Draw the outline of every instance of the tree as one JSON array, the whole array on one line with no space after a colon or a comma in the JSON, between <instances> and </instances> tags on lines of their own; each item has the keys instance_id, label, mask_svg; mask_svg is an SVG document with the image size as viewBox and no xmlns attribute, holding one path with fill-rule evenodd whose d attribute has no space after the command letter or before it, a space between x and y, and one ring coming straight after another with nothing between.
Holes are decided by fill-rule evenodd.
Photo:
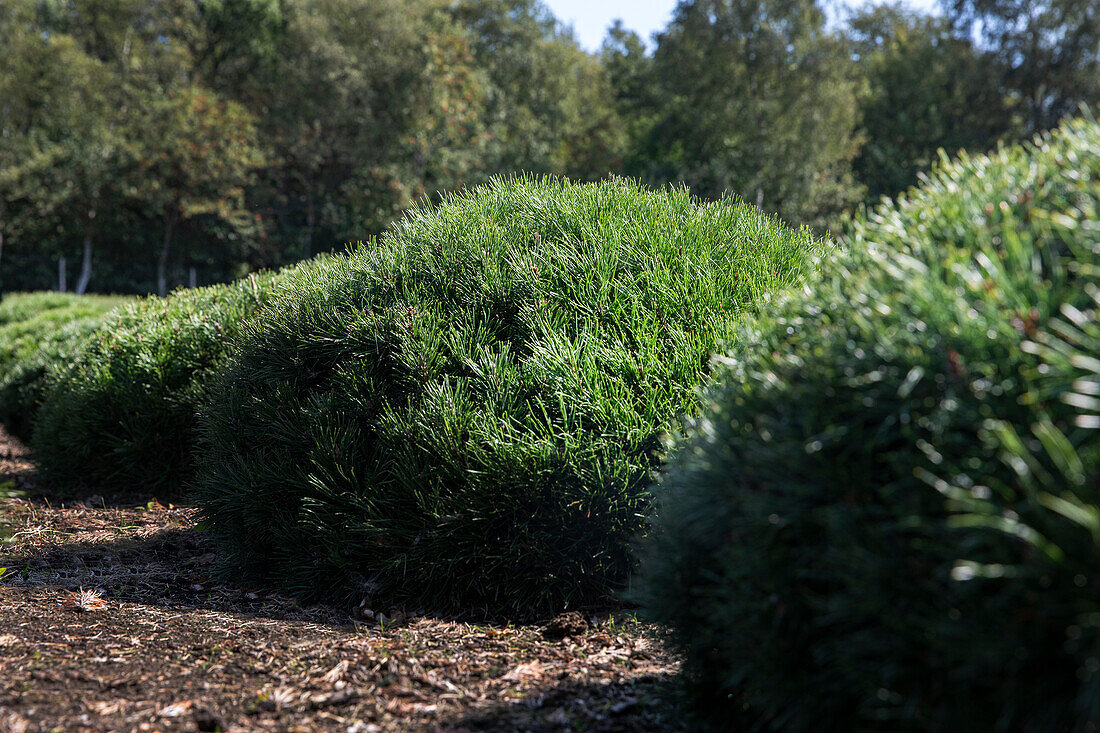
<instances>
[{"instance_id":1,"label":"tree","mask_svg":"<svg viewBox=\"0 0 1100 733\"><path fill-rule=\"evenodd\" d=\"M17 242L24 283L41 287L43 265L54 255L83 251L79 289L89 286L94 262L99 287L148 288L151 279L133 264L148 261L159 291L168 288L170 266L185 241L187 259L201 258L223 276L257 264L276 265L380 231L416 199L482 181L498 171L520 168L594 178L620 166L625 141L606 73L599 60L584 52L536 0L10 0L0 3L0 40L7 54L0 70L0 248Z\"/></svg>"},{"instance_id":2,"label":"tree","mask_svg":"<svg viewBox=\"0 0 1100 733\"><path fill-rule=\"evenodd\" d=\"M632 170L640 168L640 162L636 157L640 144L653 125L655 115L660 106L652 83L653 63L652 57L647 53L645 44L637 33L624 27L622 20L615 20L604 39L600 52L601 65L605 68L614 97L614 102L627 139L624 167Z\"/></svg>"},{"instance_id":3,"label":"tree","mask_svg":"<svg viewBox=\"0 0 1100 733\"><path fill-rule=\"evenodd\" d=\"M1093 0L942 0L952 14L959 32L965 36L977 35L1000 67L999 81L1005 92L1012 95L1024 123L1025 135L1053 128L1061 118L1075 112L1081 103L1095 104L1100 98L1100 5Z\"/></svg>"},{"instance_id":4,"label":"tree","mask_svg":"<svg viewBox=\"0 0 1100 733\"><path fill-rule=\"evenodd\" d=\"M868 202L894 195L915 184L919 173L930 169L941 148L951 155L964 148L978 153L994 147L999 139L1011 135L1012 117L1009 101L997 85L988 82L998 74L994 61L976 49L970 38L956 36L949 20L908 10L903 4L868 6L851 16L848 21L851 52L867 85L860 101L862 126L866 139L854 163L855 176L866 187Z\"/></svg>"},{"instance_id":5,"label":"tree","mask_svg":"<svg viewBox=\"0 0 1100 733\"><path fill-rule=\"evenodd\" d=\"M4 98L4 142L0 151L0 187L9 207L21 200L23 219L29 227L77 237L81 240L82 266L75 290L80 295L87 289L92 273L95 240L105 216L115 210L125 163L123 149L127 112L125 97L118 79L101 59L88 55L73 36L41 29L39 12L26 3L16 3L2 25L13 59L0 75L0 98ZM29 221L32 217L39 220L37 226Z\"/></svg>"},{"instance_id":6,"label":"tree","mask_svg":"<svg viewBox=\"0 0 1100 733\"><path fill-rule=\"evenodd\" d=\"M280 46L285 40L289 20L287 3L283 0L191 0L191 6L185 14L190 22L183 25L187 30L185 40L198 80L210 89L224 95L233 96L243 93L258 74L269 73L278 62Z\"/></svg>"},{"instance_id":7,"label":"tree","mask_svg":"<svg viewBox=\"0 0 1100 733\"><path fill-rule=\"evenodd\" d=\"M858 148L857 84L843 42L825 30L825 16L816 0L682 0L668 28L659 35L651 72L657 100L654 123L640 146L640 170L632 171L657 182L671 180L686 182L695 193L709 198L734 193L790 220L821 224L859 198L860 190L851 177L851 160Z\"/></svg>"},{"instance_id":8,"label":"tree","mask_svg":"<svg viewBox=\"0 0 1100 733\"><path fill-rule=\"evenodd\" d=\"M30 84L31 71L40 67L44 56L48 56L47 46L40 37L35 39L32 29L33 7L28 0L14 0L0 8L0 44L7 50L8 58L0 67L0 299L3 295L3 250L6 239L15 228L15 216L27 203L17 200L25 197L20 173L15 169L26 156L29 133L36 119L36 108L42 105L41 99L33 93L36 85Z\"/></svg>"},{"instance_id":9,"label":"tree","mask_svg":"<svg viewBox=\"0 0 1100 733\"><path fill-rule=\"evenodd\" d=\"M66 253L82 245L85 253L82 285L90 278L92 257L133 272L135 262L149 262L159 289L167 288L170 265L185 240L188 260L199 257L224 276L256 264L275 265L378 232L415 199L488 177L485 75L478 70L469 32L456 22L447 0L12 0L0 4L0 41L7 52L0 79L0 179L0 228L9 244L17 221L22 265L31 247ZM147 276L111 273L106 281L137 289L150 286ZM209 107L191 105L202 95L219 102ZM41 283L38 262L26 283ZM209 133L217 143L211 148L199 139ZM240 132L248 139L231 150Z\"/></svg>"},{"instance_id":10,"label":"tree","mask_svg":"<svg viewBox=\"0 0 1100 733\"><path fill-rule=\"evenodd\" d=\"M74 291L78 296L86 291L92 275L94 245L102 223L118 209L122 181L126 174L127 162L124 147L128 109L115 88L111 88L113 79L96 61L85 59L88 68L84 74L73 74L78 87L70 90L68 116L64 119L64 127L46 149L56 184L63 187L64 192L55 202L61 218L81 240L81 269ZM79 65L74 63L70 68L75 70Z\"/></svg>"},{"instance_id":11,"label":"tree","mask_svg":"<svg viewBox=\"0 0 1100 733\"><path fill-rule=\"evenodd\" d=\"M487 91L486 118L491 141L485 166L491 172L527 171L564 174L581 179L595 179L620 168L626 142L625 131L612 102L613 91L606 71L597 58L583 51L547 8L537 0L463 0L455 4L453 12L456 21L470 34L476 67L482 70Z\"/></svg>"},{"instance_id":12,"label":"tree","mask_svg":"<svg viewBox=\"0 0 1100 733\"><path fill-rule=\"evenodd\" d=\"M417 87L411 115L398 154L397 178L407 181L407 200L439 193L486 179L485 160L489 138L485 116L486 91L480 81L469 37L446 12L434 11L428 13L421 47L424 52L421 77Z\"/></svg>"},{"instance_id":13,"label":"tree","mask_svg":"<svg viewBox=\"0 0 1100 733\"><path fill-rule=\"evenodd\" d=\"M485 141L481 121L483 96L465 33L455 25L439 0L293 0L284 5L284 29L278 38L274 64L256 67L237 96L256 113L261 137L272 151L270 164L253 196L278 225L279 235L287 245L287 260L377 233L417 197L464 184L480 164Z\"/></svg>"},{"instance_id":14,"label":"tree","mask_svg":"<svg viewBox=\"0 0 1100 733\"><path fill-rule=\"evenodd\" d=\"M167 293L167 270L173 237L177 227L199 216L213 216L231 226L241 226L248 218L243 199L245 188L254 169L264 163L263 151L258 145L253 118L240 104L222 99L200 87L190 86L173 93L166 99L149 104L142 114L144 135L134 146L140 183L130 193L150 213L160 218L163 228L156 270L157 290L161 296Z\"/></svg>"}]
</instances>

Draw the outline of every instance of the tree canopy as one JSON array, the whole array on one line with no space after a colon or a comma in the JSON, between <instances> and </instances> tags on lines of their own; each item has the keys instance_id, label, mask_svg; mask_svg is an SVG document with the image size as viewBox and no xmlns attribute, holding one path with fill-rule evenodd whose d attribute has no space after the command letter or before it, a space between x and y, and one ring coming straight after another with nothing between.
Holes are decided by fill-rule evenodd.
<instances>
[{"instance_id":1,"label":"tree canopy","mask_svg":"<svg viewBox=\"0 0 1100 733\"><path fill-rule=\"evenodd\" d=\"M648 179L684 181L697 193L715 198L729 192L794 221L819 221L859 199L859 187L850 177L850 161L857 151L857 83L840 38L826 31L824 11L815 0L686 0L678 5L670 26L658 37L649 80L660 101L653 124L641 137Z\"/></svg>"},{"instance_id":2,"label":"tree canopy","mask_svg":"<svg viewBox=\"0 0 1100 733\"><path fill-rule=\"evenodd\" d=\"M0 208L0 261L9 288L34 289L54 286L59 259L80 264L75 289L151 293L189 282L222 281L256 268L286 264L379 232L414 202L520 170L594 180L613 174L632 176L653 187L684 183L702 197L736 196L794 222L828 228L854 206L905 190L945 152L986 149L1045 129L1100 96L1100 12L1088 0L946 0L939 15L922 14L899 5L866 6L828 25L821 0L681 0L667 27L648 44L620 21L610 28L601 50L590 54L540 0L6 0L0 7Z\"/></svg>"}]
</instances>

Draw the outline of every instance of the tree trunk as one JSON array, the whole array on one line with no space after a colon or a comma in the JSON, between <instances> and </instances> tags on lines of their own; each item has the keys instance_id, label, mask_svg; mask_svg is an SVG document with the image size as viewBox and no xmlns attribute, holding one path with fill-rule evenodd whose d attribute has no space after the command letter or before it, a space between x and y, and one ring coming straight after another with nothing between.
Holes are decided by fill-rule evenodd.
<instances>
[{"instance_id":1,"label":"tree trunk","mask_svg":"<svg viewBox=\"0 0 1100 733\"><path fill-rule=\"evenodd\" d=\"M158 259L157 272L157 284L158 294L162 297L167 294L167 267L173 230L177 219L177 214L174 211L166 216L165 223L165 229L161 252Z\"/></svg>"},{"instance_id":2,"label":"tree trunk","mask_svg":"<svg viewBox=\"0 0 1100 733\"><path fill-rule=\"evenodd\" d=\"M4 237L3 232L4 231L0 230L0 265L2 265L2 257L3 253ZM3 298L3 279L2 266L0 266L0 302Z\"/></svg>"},{"instance_id":3,"label":"tree trunk","mask_svg":"<svg viewBox=\"0 0 1100 733\"><path fill-rule=\"evenodd\" d=\"M307 196L306 229L306 233L303 251L303 259L308 259L312 254L312 242L315 223L315 210L314 199L311 180L309 186L309 192Z\"/></svg>"},{"instance_id":4,"label":"tree trunk","mask_svg":"<svg viewBox=\"0 0 1100 733\"><path fill-rule=\"evenodd\" d=\"M65 256L59 256L58 267L58 289L60 293L65 293L67 289L67 262Z\"/></svg>"},{"instance_id":5,"label":"tree trunk","mask_svg":"<svg viewBox=\"0 0 1100 733\"><path fill-rule=\"evenodd\" d=\"M90 228L85 233L83 244L83 251L81 271L76 285L74 291L78 295L83 295L87 288L92 272L92 261L93 239Z\"/></svg>"}]
</instances>

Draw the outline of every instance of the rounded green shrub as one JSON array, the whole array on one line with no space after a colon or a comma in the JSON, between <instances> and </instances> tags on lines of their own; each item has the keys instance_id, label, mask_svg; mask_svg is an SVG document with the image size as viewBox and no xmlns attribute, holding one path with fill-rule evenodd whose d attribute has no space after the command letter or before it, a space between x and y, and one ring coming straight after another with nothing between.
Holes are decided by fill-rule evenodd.
<instances>
[{"instance_id":1,"label":"rounded green shrub","mask_svg":"<svg viewBox=\"0 0 1100 733\"><path fill-rule=\"evenodd\" d=\"M19 437L28 437L42 399L49 370L53 364L69 362L113 309L129 300L125 298L106 296L78 296L66 294L44 292L7 294L0 303L0 422Z\"/></svg>"},{"instance_id":2,"label":"rounded green shrub","mask_svg":"<svg viewBox=\"0 0 1100 733\"><path fill-rule=\"evenodd\" d=\"M711 353L753 306L800 277L819 247L807 231L792 231L739 202L697 203L686 191L654 192L621 179L580 186L559 179L520 177L446 198L438 208L416 208L384 236L344 258L302 268L244 334L206 414L204 459L196 494L210 530L226 551L230 571L280 586L308 599L362 598L426 608L531 617L565 606L605 601L631 567L631 542L647 523L650 481L663 456L662 433L694 408Z\"/></svg>"},{"instance_id":3,"label":"rounded green shrub","mask_svg":"<svg viewBox=\"0 0 1100 733\"><path fill-rule=\"evenodd\" d=\"M194 444L198 409L208 396L208 380L224 359L241 324L264 303L278 278L274 275L261 273L231 284L177 291L164 298L152 297L141 299L121 310L103 324L95 338L66 364L59 364L50 379L31 442L45 477L56 485L105 487L113 490L158 492L165 496L176 494L190 477L194 464Z\"/></svg>"},{"instance_id":4,"label":"rounded green shrub","mask_svg":"<svg viewBox=\"0 0 1100 733\"><path fill-rule=\"evenodd\" d=\"M1075 355L1042 334L1072 334L1096 321L1097 264L1100 260L1100 125L1082 120L1029 144L944 164L908 195L856 222L844 248L806 293L781 299L740 337L739 348L724 359L701 416L680 446L657 496L659 522L646 550L641 594L656 619L668 625L685 656L684 674L701 720L717 729L937 731L952 730L1054 731L1086 729L1100 721L1100 573L1100 510L1097 430L1077 411L1100 391L1097 381L1072 372L1098 361L1080 346ZM1069 315L1087 325L1066 330Z\"/></svg>"}]
</instances>

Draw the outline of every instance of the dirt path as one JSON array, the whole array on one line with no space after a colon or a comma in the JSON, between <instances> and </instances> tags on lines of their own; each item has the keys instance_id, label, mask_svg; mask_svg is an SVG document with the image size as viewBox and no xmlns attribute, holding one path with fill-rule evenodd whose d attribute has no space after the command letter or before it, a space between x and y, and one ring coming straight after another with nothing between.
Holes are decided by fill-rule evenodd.
<instances>
[{"instance_id":1,"label":"dirt path","mask_svg":"<svg viewBox=\"0 0 1100 733\"><path fill-rule=\"evenodd\" d=\"M39 494L34 479L34 466L22 445L0 432L0 523L0 609L0 731L190 731L197 730L362 731L665 731L679 728L671 701L675 663L647 628L625 616L597 619L594 628L559 640L546 639L544 627L495 627L424 618L368 625L335 608L303 608L278 595L217 584L210 578L214 557L189 508L97 497L65 504ZM13 489L24 492L24 497L2 498Z\"/></svg>"}]
</instances>

